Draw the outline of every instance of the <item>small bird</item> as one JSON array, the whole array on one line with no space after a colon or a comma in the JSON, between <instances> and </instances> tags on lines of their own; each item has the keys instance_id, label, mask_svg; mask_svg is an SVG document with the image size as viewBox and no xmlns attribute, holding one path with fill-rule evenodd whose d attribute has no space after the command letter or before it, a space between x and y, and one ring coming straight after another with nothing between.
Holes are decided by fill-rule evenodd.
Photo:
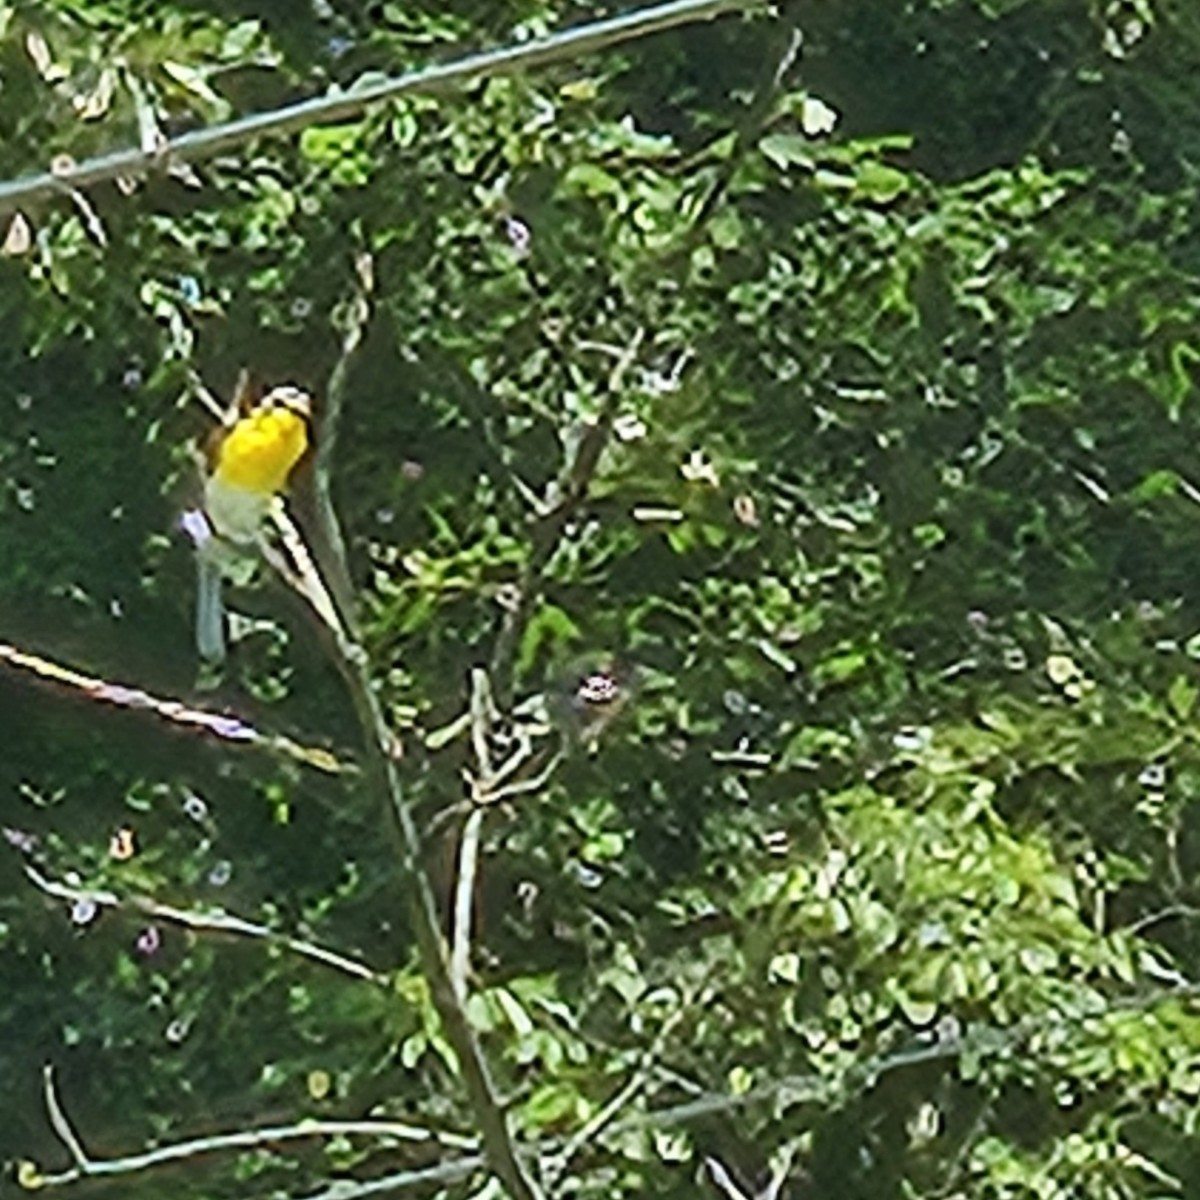
<instances>
[{"instance_id":1,"label":"small bird","mask_svg":"<svg viewBox=\"0 0 1200 1200\"><path fill-rule=\"evenodd\" d=\"M201 658L215 665L223 660L226 652L222 588L225 578L237 575L246 558L245 550L258 542L264 522L310 445L311 396L294 386L279 386L270 391L256 404L243 407L242 416L216 430L205 449L203 511L192 515L188 530L196 544L198 577L196 623L196 645Z\"/></svg>"},{"instance_id":2,"label":"small bird","mask_svg":"<svg viewBox=\"0 0 1200 1200\"><path fill-rule=\"evenodd\" d=\"M582 746L593 754L602 734L628 704L638 684L637 673L631 663L605 656L593 656L577 663L558 680L550 693L548 710L570 745Z\"/></svg>"}]
</instances>

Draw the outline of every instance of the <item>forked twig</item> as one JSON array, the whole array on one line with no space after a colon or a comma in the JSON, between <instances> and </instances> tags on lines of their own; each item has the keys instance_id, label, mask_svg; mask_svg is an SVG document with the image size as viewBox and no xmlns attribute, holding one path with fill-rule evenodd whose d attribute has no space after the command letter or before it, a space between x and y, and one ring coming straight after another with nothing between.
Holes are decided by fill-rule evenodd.
<instances>
[{"instance_id":1,"label":"forked twig","mask_svg":"<svg viewBox=\"0 0 1200 1200\"><path fill-rule=\"evenodd\" d=\"M450 969L451 982L460 1000L465 1002L470 962L473 911L479 849L485 810L477 804L467 816L460 838L453 918ZM490 780L493 773L489 740L491 729L497 716L486 673L477 668L471 671L471 692L469 704L470 732L472 748L481 775Z\"/></svg>"},{"instance_id":2,"label":"forked twig","mask_svg":"<svg viewBox=\"0 0 1200 1200\"><path fill-rule=\"evenodd\" d=\"M564 757L561 750L550 755L542 770L532 777L513 777L536 755L529 730L517 727L517 745L507 759L497 765L492 754L491 737L502 716L494 703L488 674L480 667L471 671L471 694L465 727L456 723L459 732L469 730L472 751L476 764L475 772L466 772L470 795L469 800L439 814L430 830L466 809L467 815L460 839L455 894L451 966L451 978L461 999L466 996L466 982L470 967L470 947L480 841L486 812L501 802L543 790Z\"/></svg>"}]
</instances>

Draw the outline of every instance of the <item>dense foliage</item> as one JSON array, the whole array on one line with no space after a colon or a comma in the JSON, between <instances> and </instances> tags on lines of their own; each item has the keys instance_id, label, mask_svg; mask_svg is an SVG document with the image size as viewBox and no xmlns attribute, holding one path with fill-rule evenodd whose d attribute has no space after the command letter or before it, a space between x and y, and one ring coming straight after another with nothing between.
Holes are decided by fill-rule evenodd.
<instances>
[{"instance_id":1,"label":"dense foliage","mask_svg":"<svg viewBox=\"0 0 1200 1200\"><path fill-rule=\"evenodd\" d=\"M1189 0L817 0L655 35L597 55L372 108L365 115L3 216L0 268L0 627L6 640L86 672L221 710L353 760L363 738L329 645L297 598L271 579L240 593L236 654L217 690L199 689L190 638L193 562L172 526L195 486L186 445L210 420L187 396L189 369L227 395L240 368L324 391L350 306L370 273L371 319L350 371L333 475L379 694L407 752L400 765L449 927L463 827L482 820L468 1005L519 1139L555 1195L687 1197L778 1180L791 1197L1159 1197L1196 1195L1200 872L1200 639L1197 330L1200 13ZM389 817L359 775L335 776L165 726L14 672L2 674L0 1010L8 1053L0 1151L26 1186L71 1164L43 1106L43 1064L89 1153L105 1158L234 1129L375 1116L473 1138L475 1131L408 927ZM592 18L603 4L29 0L0 4L0 173L8 177L258 110ZM294 1196L455 1158L449 1144L350 1136L274 1141L71 1185L86 1195ZM505 715L489 731L496 762L529 746L515 779L531 785L470 812L484 765L459 715L481 702L481 666ZM634 700L598 734L555 698L581 662L613 662ZM162 909L226 913L371 966L365 980L284 944L166 920ZM608 438L577 505L553 509L597 430ZM95 914L38 888L110 889L123 903ZM523 717L542 692L567 728ZM480 1174L414 1193L477 1194Z\"/></svg>"}]
</instances>

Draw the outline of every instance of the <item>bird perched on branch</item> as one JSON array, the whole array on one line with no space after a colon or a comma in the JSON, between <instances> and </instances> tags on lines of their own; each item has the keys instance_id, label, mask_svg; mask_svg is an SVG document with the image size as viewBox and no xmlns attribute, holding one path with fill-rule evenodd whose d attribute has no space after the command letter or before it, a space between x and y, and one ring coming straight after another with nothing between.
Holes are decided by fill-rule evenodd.
<instances>
[{"instance_id":1,"label":"bird perched on branch","mask_svg":"<svg viewBox=\"0 0 1200 1200\"><path fill-rule=\"evenodd\" d=\"M248 389L241 384L231 419L215 431L205 447L203 508L184 524L196 545L198 578L196 620L196 645L202 660L219 664L225 657L225 629L222 590L225 579L243 573L248 550L259 542L264 524L295 469L310 447L311 396L292 385L273 388L256 403L249 403Z\"/></svg>"}]
</instances>

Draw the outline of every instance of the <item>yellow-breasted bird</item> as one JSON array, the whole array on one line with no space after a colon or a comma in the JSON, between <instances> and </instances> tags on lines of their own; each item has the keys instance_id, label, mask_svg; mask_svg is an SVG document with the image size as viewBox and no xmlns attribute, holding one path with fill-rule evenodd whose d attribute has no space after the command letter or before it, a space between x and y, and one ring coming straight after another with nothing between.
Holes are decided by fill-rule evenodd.
<instances>
[{"instance_id":1,"label":"yellow-breasted bird","mask_svg":"<svg viewBox=\"0 0 1200 1200\"><path fill-rule=\"evenodd\" d=\"M215 431L205 449L203 511L187 529L196 543L198 579L195 641L201 658L217 664L225 657L225 628L222 583L245 558L245 550L258 542L264 522L295 468L310 446L311 396L296 387L282 386L272 389L256 404L245 406L239 418Z\"/></svg>"}]
</instances>

